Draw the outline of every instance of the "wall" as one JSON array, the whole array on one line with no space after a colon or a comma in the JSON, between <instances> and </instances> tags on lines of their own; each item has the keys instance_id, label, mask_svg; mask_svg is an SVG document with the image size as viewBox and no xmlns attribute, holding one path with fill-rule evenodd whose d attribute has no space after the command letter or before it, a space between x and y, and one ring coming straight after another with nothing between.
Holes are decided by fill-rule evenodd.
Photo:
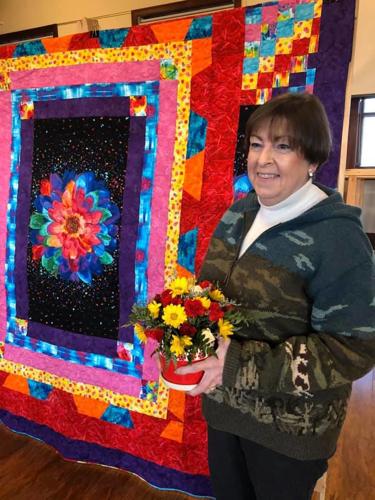
<instances>
[{"instance_id":1,"label":"wall","mask_svg":"<svg viewBox=\"0 0 375 500\"><path fill-rule=\"evenodd\" d=\"M353 61L351 91L351 95L358 95L375 93L375 45L373 42L373 36L375 16L375 4L374 0L357 0L357 17L355 39L355 43L353 53Z\"/></svg>"},{"instance_id":2,"label":"wall","mask_svg":"<svg viewBox=\"0 0 375 500\"><path fill-rule=\"evenodd\" d=\"M168 0L84 0L66 0L62 2L47 0L0 0L0 34L12 32L55 23L59 24L59 36L87 31L85 23L81 21L84 17L99 19L100 29L112 29L131 26L131 10L169 3ZM242 1L242 5L256 5L260 0L248 0Z\"/></svg>"},{"instance_id":3,"label":"wall","mask_svg":"<svg viewBox=\"0 0 375 500\"><path fill-rule=\"evenodd\" d=\"M99 18L100 29L108 29L131 26L131 10L166 3L166 0L72 0L66 0L62 2L55 0L0 0L0 24L0 34L7 33L55 23L59 24L59 36L85 31L85 25L79 21L84 17L93 18Z\"/></svg>"}]
</instances>

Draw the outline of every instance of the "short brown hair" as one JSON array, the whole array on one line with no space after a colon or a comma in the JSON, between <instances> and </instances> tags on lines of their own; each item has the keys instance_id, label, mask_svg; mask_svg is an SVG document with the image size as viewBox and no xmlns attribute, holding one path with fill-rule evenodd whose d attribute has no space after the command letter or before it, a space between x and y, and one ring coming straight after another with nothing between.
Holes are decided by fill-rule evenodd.
<instances>
[{"instance_id":1,"label":"short brown hair","mask_svg":"<svg viewBox=\"0 0 375 500\"><path fill-rule=\"evenodd\" d=\"M245 140L246 155L249 150L250 137L262 126L267 125L270 129L271 137L276 136L276 131L285 130L285 127L290 140L290 146L299 152L309 162L319 166L327 160L331 149L332 143L330 127L328 119L324 108L320 100L315 95L304 93L287 93L276 97L265 104L257 108L248 120L246 127Z\"/></svg>"}]
</instances>

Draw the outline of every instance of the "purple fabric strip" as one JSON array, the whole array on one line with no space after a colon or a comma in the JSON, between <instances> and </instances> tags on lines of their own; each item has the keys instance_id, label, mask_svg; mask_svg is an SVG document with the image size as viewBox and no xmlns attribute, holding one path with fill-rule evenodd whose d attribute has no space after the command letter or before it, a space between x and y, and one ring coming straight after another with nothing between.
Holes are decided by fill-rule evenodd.
<instances>
[{"instance_id":1,"label":"purple fabric strip","mask_svg":"<svg viewBox=\"0 0 375 500\"><path fill-rule=\"evenodd\" d=\"M11 131L12 123L11 96L10 92L2 91L0 95L1 136L0 145L0 174L1 178L0 189L0 225L2 229L0 232L0 264L2 271L0 274L0 342L4 341L6 333L7 315L6 293L5 280L6 245L7 235L6 227L7 223L7 210L9 195L9 184L11 156L11 141L12 135Z\"/></svg>"},{"instance_id":2,"label":"purple fabric strip","mask_svg":"<svg viewBox=\"0 0 375 500\"><path fill-rule=\"evenodd\" d=\"M124 197L124 209L122 215L122 222L126 228L126 237L121 237L120 246L119 278L120 284L120 326L124 323L134 301L134 268L138 218L139 195L142 170L146 117L131 117L128 156ZM22 125L22 149L20 169L19 195L17 211L17 233L16 248L20 249L16 254L15 276L16 288L17 316L24 319L28 319L28 305L26 256L30 200L30 191L32 170L33 126L32 120L23 120ZM112 357L117 357L117 341L96 337L90 337L75 333L61 330L30 321L28 328L28 335L50 343L81 351L96 353ZM60 100L44 102L35 102L35 114L40 118L47 118L87 116L93 106L97 116L112 116L109 112L109 102L113 98L89 98L85 99ZM129 110L129 98L117 98L113 99L117 107ZM120 329L119 334L123 340L132 341L133 337L133 329Z\"/></svg>"},{"instance_id":3,"label":"purple fabric strip","mask_svg":"<svg viewBox=\"0 0 375 500\"><path fill-rule=\"evenodd\" d=\"M36 101L34 104L34 119L45 118L69 118L81 116L86 117L93 117L97 116L108 117L116 117L129 116L129 112L130 106L128 97L106 97L101 98L86 98L44 101Z\"/></svg>"},{"instance_id":4,"label":"purple fabric strip","mask_svg":"<svg viewBox=\"0 0 375 500\"><path fill-rule=\"evenodd\" d=\"M28 336L56 345L85 352L100 354L112 358L117 358L117 342L112 339L101 338L97 337L92 337L59 329L53 328L53 327L30 321L28 324Z\"/></svg>"},{"instance_id":5,"label":"purple fabric strip","mask_svg":"<svg viewBox=\"0 0 375 500\"><path fill-rule=\"evenodd\" d=\"M15 432L22 433L41 440L53 447L64 457L68 459L113 466L137 474L154 486L158 488L177 490L191 494L207 497L213 496L209 477L201 475L190 474L171 469L148 461L117 449L112 449L96 444L68 438L44 425L38 424L20 416L16 416L5 410L0 410L0 418L3 423Z\"/></svg>"},{"instance_id":6,"label":"purple fabric strip","mask_svg":"<svg viewBox=\"0 0 375 500\"><path fill-rule=\"evenodd\" d=\"M127 320L132 306L135 301L135 275L136 243L138 232L138 223L139 203L141 187L146 122L145 118L141 119L136 119L132 118L129 132L131 140L129 140L128 154L122 215L120 241L119 266L120 310L120 319L119 340L126 342L133 342L133 328L126 327L122 327Z\"/></svg>"},{"instance_id":7,"label":"purple fabric strip","mask_svg":"<svg viewBox=\"0 0 375 500\"><path fill-rule=\"evenodd\" d=\"M317 181L330 187L336 187L340 158L340 150L345 102L345 93L348 67L351 57L354 24L355 0L342 0L337 3L327 3L323 2L318 53L309 55L309 66L317 68L314 86L314 93L323 101L330 122L333 136L333 150L327 163L320 169L316 177Z\"/></svg>"},{"instance_id":8,"label":"purple fabric strip","mask_svg":"<svg viewBox=\"0 0 375 500\"><path fill-rule=\"evenodd\" d=\"M30 212L31 186L32 173L33 143L34 124L33 120L21 120L21 137L22 145L19 172L19 179L18 200L16 218L16 239L15 262L15 268L14 272L15 278L16 302L16 313L18 318L28 319L29 310L28 303L27 259L27 255Z\"/></svg>"}]
</instances>

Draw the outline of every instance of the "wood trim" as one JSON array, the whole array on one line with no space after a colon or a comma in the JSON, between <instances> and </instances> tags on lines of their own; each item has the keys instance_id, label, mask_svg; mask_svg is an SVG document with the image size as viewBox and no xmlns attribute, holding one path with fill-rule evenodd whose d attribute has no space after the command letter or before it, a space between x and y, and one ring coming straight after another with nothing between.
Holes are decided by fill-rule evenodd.
<instances>
[{"instance_id":1,"label":"wood trim","mask_svg":"<svg viewBox=\"0 0 375 500\"><path fill-rule=\"evenodd\" d=\"M345 200L347 204L363 207L364 189L365 181L370 179L375 179L375 168L357 168L347 169L345 172L345 177L348 181L347 185L346 200Z\"/></svg>"},{"instance_id":2,"label":"wood trim","mask_svg":"<svg viewBox=\"0 0 375 500\"><path fill-rule=\"evenodd\" d=\"M349 176L348 181L347 193L346 198L346 204L362 207L363 202L364 184L364 179L357 176Z\"/></svg>"},{"instance_id":3,"label":"wood trim","mask_svg":"<svg viewBox=\"0 0 375 500\"><path fill-rule=\"evenodd\" d=\"M355 168L349 169L345 171L345 177L349 178L352 177L358 177L362 178L371 179L375 178L375 167L364 167L360 168Z\"/></svg>"},{"instance_id":4,"label":"wood trim","mask_svg":"<svg viewBox=\"0 0 375 500\"><path fill-rule=\"evenodd\" d=\"M351 99L350 114L349 122L348 139L347 151L346 168L349 169L355 168L358 166L357 159L358 141L359 135L359 110L360 98L355 97Z\"/></svg>"},{"instance_id":5,"label":"wood trim","mask_svg":"<svg viewBox=\"0 0 375 500\"><path fill-rule=\"evenodd\" d=\"M179 14L186 14L187 17L191 12L206 8L219 8L229 4L233 4L233 7L241 7L241 0L187 0L145 8L137 9L131 11L132 25L133 26L140 24L142 20L146 21L155 17L171 16Z\"/></svg>"},{"instance_id":6,"label":"wood trim","mask_svg":"<svg viewBox=\"0 0 375 500\"><path fill-rule=\"evenodd\" d=\"M54 37L52 38L58 37L58 24L52 24L44 26L31 29L24 30L0 35L0 45L4 45L17 43L30 40L34 40L43 38Z\"/></svg>"}]
</instances>

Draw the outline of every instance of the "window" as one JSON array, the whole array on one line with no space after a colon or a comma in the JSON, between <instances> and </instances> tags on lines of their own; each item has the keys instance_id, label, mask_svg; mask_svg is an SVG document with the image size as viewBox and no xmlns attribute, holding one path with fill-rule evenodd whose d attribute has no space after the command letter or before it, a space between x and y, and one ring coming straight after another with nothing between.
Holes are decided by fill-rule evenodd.
<instances>
[{"instance_id":1,"label":"window","mask_svg":"<svg viewBox=\"0 0 375 500\"><path fill-rule=\"evenodd\" d=\"M375 168L375 146L374 142L375 132L375 96L365 96L361 97L356 97L352 98L351 106L349 132L348 145L347 168Z\"/></svg>"},{"instance_id":2,"label":"window","mask_svg":"<svg viewBox=\"0 0 375 500\"><path fill-rule=\"evenodd\" d=\"M33 41L34 40L38 40L42 38L58 37L58 28L57 24L55 24L34 28L0 35L0 45L14 44L16 43Z\"/></svg>"},{"instance_id":3,"label":"window","mask_svg":"<svg viewBox=\"0 0 375 500\"><path fill-rule=\"evenodd\" d=\"M140 9L132 10L132 25L142 24L164 20L178 19L178 18L196 15L209 14L216 11L241 6L241 0L186 0Z\"/></svg>"},{"instance_id":4,"label":"window","mask_svg":"<svg viewBox=\"0 0 375 500\"><path fill-rule=\"evenodd\" d=\"M359 167L371 167L375 166L375 147L374 143L375 131L375 97L370 98L365 98L360 100L360 119L359 142L359 147L358 151L359 159Z\"/></svg>"}]
</instances>

